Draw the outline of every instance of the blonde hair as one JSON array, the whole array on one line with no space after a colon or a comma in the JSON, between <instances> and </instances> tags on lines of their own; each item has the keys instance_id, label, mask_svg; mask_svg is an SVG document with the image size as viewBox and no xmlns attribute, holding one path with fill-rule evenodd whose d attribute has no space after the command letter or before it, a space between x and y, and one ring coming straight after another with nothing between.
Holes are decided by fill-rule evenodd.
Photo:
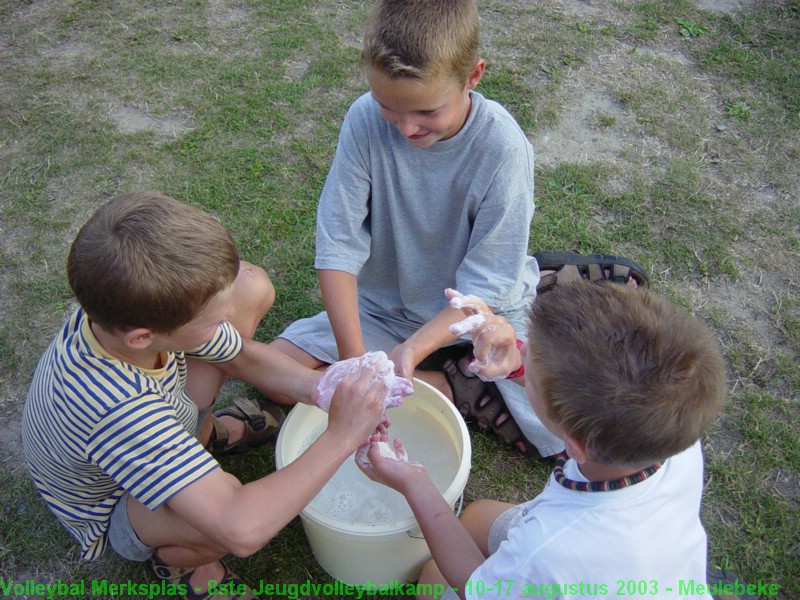
<instances>
[{"instance_id":1,"label":"blonde hair","mask_svg":"<svg viewBox=\"0 0 800 600\"><path fill-rule=\"evenodd\" d=\"M422 80L428 80L435 77L449 77L461 84L465 83L478 57L479 35L477 6L475 0L378 0L372 10L366 28L362 53L362 64L367 68L374 68L391 78L407 77Z\"/></svg>"},{"instance_id":2,"label":"blonde hair","mask_svg":"<svg viewBox=\"0 0 800 600\"><path fill-rule=\"evenodd\" d=\"M639 467L677 454L697 441L720 409L725 395L725 370L721 352L709 330L682 308L650 292L618 284L599 285L579 282L573 285L560 286L536 298L529 313L529 358L538 391L546 408L548 418L586 446L590 458L606 465Z\"/></svg>"},{"instance_id":3,"label":"blonde hair","mask_svg":"<svg viewBox=\"0 0 800 600\"><path fill-rule=\"evenodd\" d=\"M136 192L116 197L98 209L83 226L72 244L67 263L69 283L78 301L90 319L109 331L145 327L160 333L168 333L192 320L207 304L212 297L233 283L238 273L239 256L231 235L217 219L204 211L156 192Z\"/></svg>"}]
</instances>

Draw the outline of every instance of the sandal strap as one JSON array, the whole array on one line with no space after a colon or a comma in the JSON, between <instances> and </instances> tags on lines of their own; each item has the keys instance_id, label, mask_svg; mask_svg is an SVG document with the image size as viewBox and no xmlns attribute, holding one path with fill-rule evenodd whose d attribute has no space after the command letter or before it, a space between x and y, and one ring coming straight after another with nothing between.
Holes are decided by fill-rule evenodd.
<instances>
[{"instance_id":1,"label":"sandal strap","mask_svg":"<svg viewBox=\"0 0 800 600\"><path fill-rule=\"evenodd\" d=\"M185 586L186 593L183 597L187 600L257 600L258 596L256 596L253 590L237 575L230 570L225 562L221 561L225 573L217 587L223 589L227 592L241 590L244 586L244 593L224 593L210 594L207 592L195 592L189 581L193 570L188 571L180 580L180 583Z\"/></svg>"},{"instance_id":2,"label":"sandal strap","mask_svg":"<svg viewBox=\"0 0 800 600\"><path fill-rule=\"evenodd\" d=\"M206 448L216 457L240 453L252 448L265 444L275 438L282 424L285 415L279 406L273 402L265 399L261 406L246 398L235 398L232 406L216 411L211 417L213 427L211 436ZM244 422L245 426L245 432L243 437L235 443L230 443L227 430L219 418L224 416L229 416Z\"/></svg>"},{"instance_id":3,"label":"sandal strap","mask_svg":"<svg viewBox=\"0 0 800 600\"><path fill-rule=\"evenodd\" d=\"M537 286L537 294L541 294L551 290L559 284L566 284L583 279L595 283L609 281L622 284L626 284L631 278L642 288L648 287L649 281L644 268L628 258L611 255L599 254L581 255L567 251L541 251L534 255L539 265L540 271L554 271L542 276Z\"/></svg>"},{"instance_id":4,"label":"sandal strap","mask_svg":"<svg viewBox=\"0 0 800 600\"><path fill-rule=\"evenodd\" d=\"M238 397L234 399L234 405L240 409L254 431L260 431L266 428L267 424L266 418L259 407L247 399Z\"/></svg>"},{"instance_id":5,"label":"sandal strap","mask_svg":"<svg viewBox=\"0 0 800 600\"><path fill-rule=\"evenodd\" d=\"M185 567L180 567L169 565L162 560L154 553L149 559L148 562L151 568L158 579L171 582L177 582L188 573L190 573L194 569Z\"/></svg>"}]
</instances>

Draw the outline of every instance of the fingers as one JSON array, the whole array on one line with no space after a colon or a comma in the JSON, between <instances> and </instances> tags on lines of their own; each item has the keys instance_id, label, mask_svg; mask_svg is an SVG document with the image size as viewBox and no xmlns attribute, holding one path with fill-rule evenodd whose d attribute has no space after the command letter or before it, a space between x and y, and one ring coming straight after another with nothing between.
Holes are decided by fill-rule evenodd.
<instances>
[{"instance_id":1,"label":"fingers","mask_svg":"<svg viewBox=\"0 0 800 600\"><path fill-rule=\"evenodd\" d=\"M449 332L458 337L480 330L486 321L486 314L482 313L476 313L468 316L464 319L449 326Z\"/></svg>"},{"instance_id":2,"label":"fingers","mask_svg":"<svg viewBox=\"0 0 800 600\"><path fill-rule=\"evenodd\" d=\"M516 332L507 320L492 313L491 308L480 298L463 294L448 287L445 293L452 308L460 309L467 315L465 319L451 325L448 330L454 335L460 337L469 334L472 340L475 359L468 365L467 369L485 381L493 381L501 379L518 368L520 361L516 345Z\"/></svg>"},{"instance_id":3,"label":"fingers","mask_svg":"<svg viewBox=\"0 0 800 600\"><path fill-rule=\"evenodd\" d=\"M447 288L444 294L448 297L450 307L455 309L462 310L468 315L483 313L490 313L492 312L488 305L479 297L472 295L465 295L451 288Z\"/></svg>"}]
</instances>

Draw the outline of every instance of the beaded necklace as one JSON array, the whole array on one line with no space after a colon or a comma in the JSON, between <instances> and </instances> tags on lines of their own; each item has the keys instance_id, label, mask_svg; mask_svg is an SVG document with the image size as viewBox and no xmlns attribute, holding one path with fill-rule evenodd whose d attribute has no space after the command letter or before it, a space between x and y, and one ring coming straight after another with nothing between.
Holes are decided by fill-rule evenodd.
<instances>
[{"instance_id":1,"label":"beaded necklace","mask_svg":"<svg viewBox=\"0 0 800 600\"><path fill-rule=\"evenodd\" d=\"M565 476L563 469L568 459L567 453L563 452L555 456L555 467L553 473L556 480L560 485L572 490L593 492L612 491L631 486L644 481L660 469L662 463L656 463L634 474L614 480L606 481L582 482L575 481Z\"/></svg>"}]
</instances>

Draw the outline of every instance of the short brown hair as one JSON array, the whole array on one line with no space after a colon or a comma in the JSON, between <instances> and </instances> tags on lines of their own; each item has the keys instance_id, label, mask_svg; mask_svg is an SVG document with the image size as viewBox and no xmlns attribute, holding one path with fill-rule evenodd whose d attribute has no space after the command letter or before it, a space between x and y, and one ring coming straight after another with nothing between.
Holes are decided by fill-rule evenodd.
<instances>
[{"instance_id":1,"label":"short brown hair","mask_svg":"<svg viewBox=\"0 0 800 600\"><path fill-rule=\"evenodd\" d=\"M239 256L231 235L217 219L204 211L156 192L135 192L116 197L98 209L83 226L72 244L67 263L69 283L78 301L91 320L110 331L144 326L160 333L168 333L192 320L206 305L211 298L234 282L238 272Z\"/></svg>"},{"instance_id":2,"label":"short brown hair","mask_svg":"<svg viewBox=\"0 0 800 600\"><path fill-rule=\"evenodd\" d=\"M725 395L725 373L723 359L717 343L707 328L682 308L650 292L618 284L599 285L580 282L573 285L560 286L536 298L529 313L529 363L549 419L586 446L590 458L604 464L618 466L636 466L653 463L683 451L697 441L720 409Z\"/></svg>"},{"instance_id":3,"label":"short brown hair","mask_svg":"<svg viewBox=\"0 0 800 600\"><path fill-rule=\"evenodd\" d=\"M391 78L406 77L423 80L435 77L448 77L465 84L478 57L479 33L477 6L475 0L377 0L370 15L366 29L362 53L362 64L368 68L374 68Z\"/></svg>"}]
</instances>

